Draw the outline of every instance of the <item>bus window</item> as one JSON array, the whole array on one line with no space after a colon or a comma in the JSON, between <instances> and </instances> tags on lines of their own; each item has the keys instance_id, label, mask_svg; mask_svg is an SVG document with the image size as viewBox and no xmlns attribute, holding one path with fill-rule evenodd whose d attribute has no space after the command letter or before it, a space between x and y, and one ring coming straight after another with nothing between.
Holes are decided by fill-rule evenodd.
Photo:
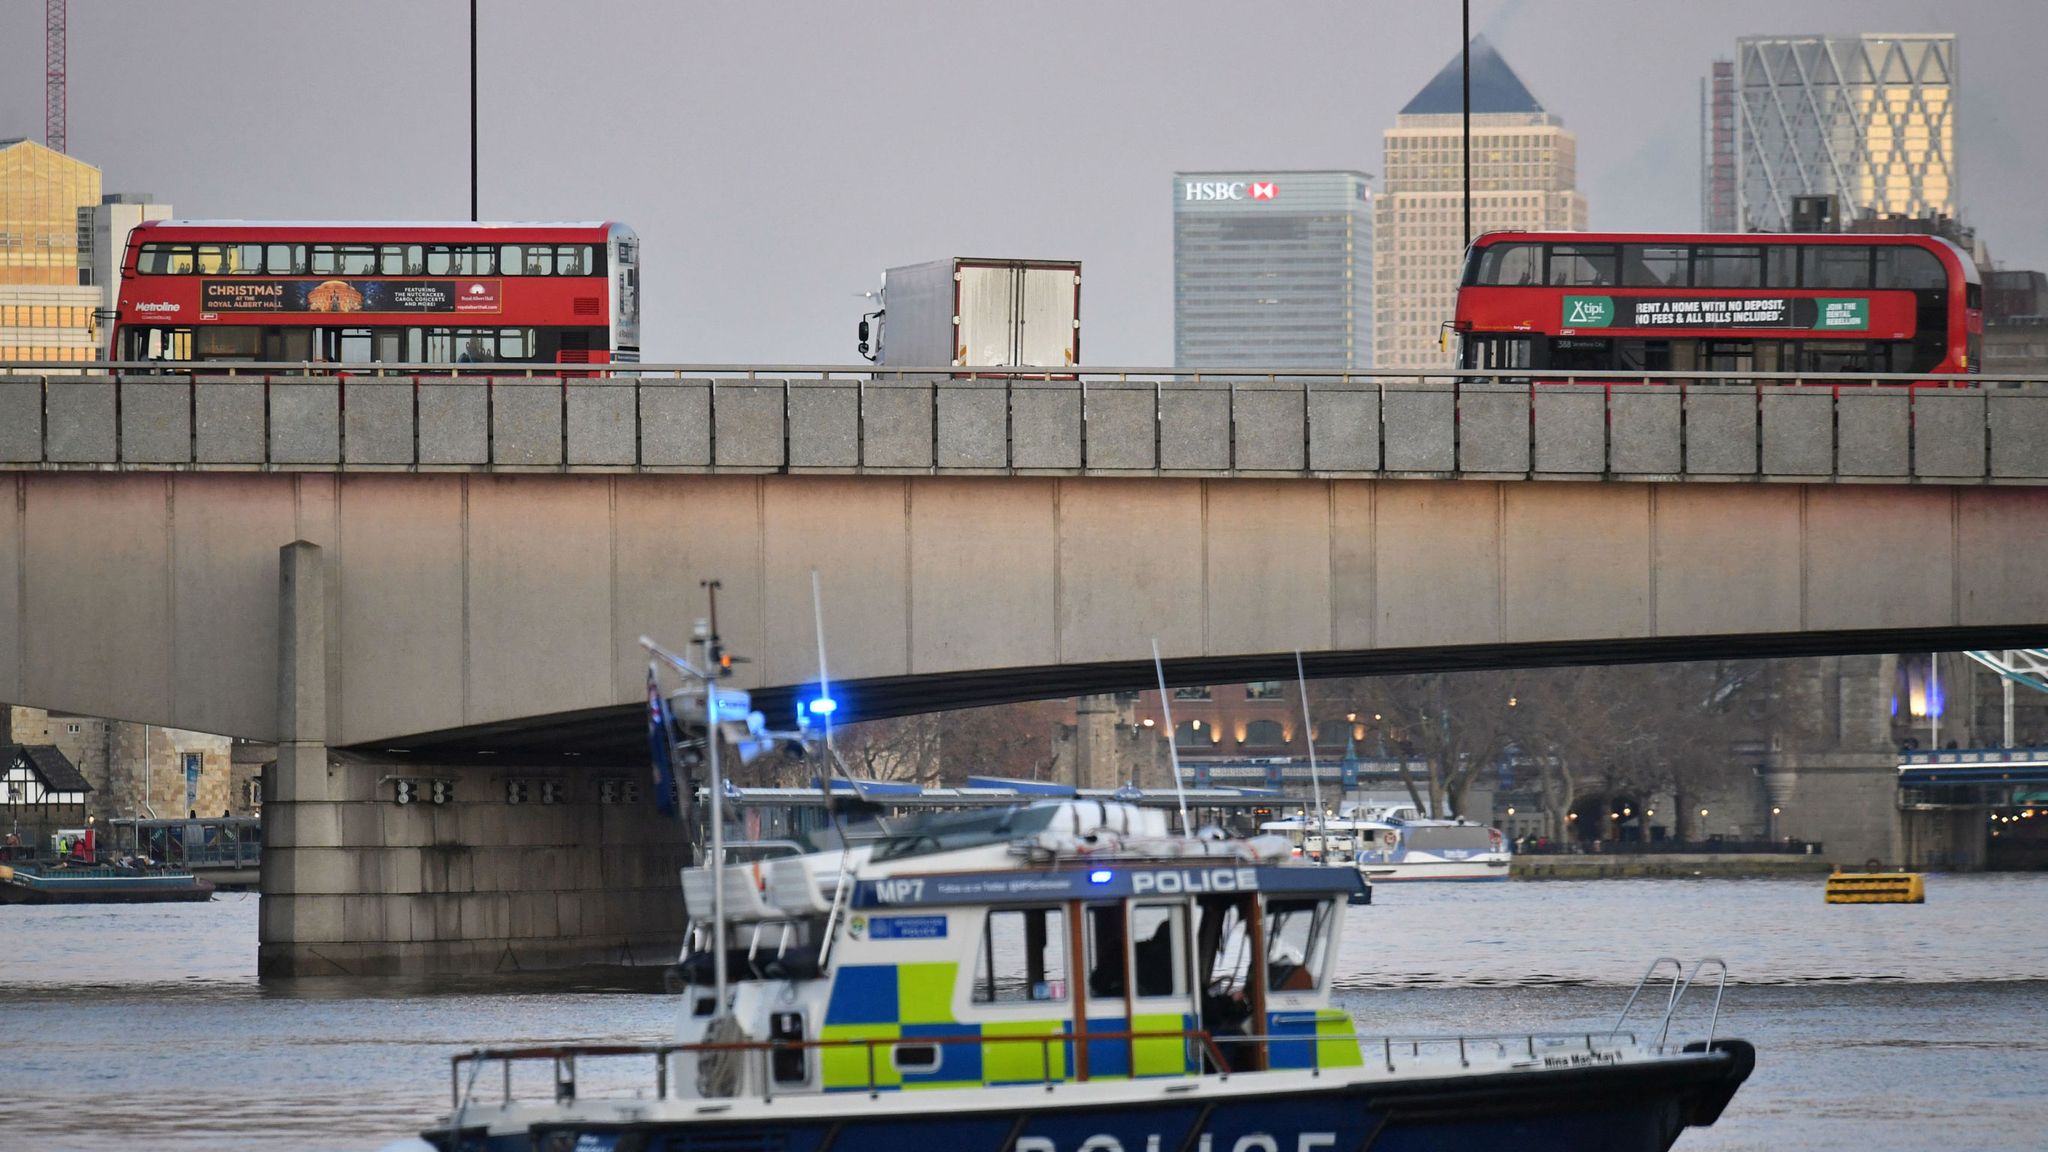
<instances>
[{"instance_id":1,"label":"bus window","mask_svg":"<svg viewBox=\"0 0 2048 1152\"><path fill-rule=\"evenodd\" d=\"M441 245L427 246L425 261L425 270L428 275L449 275L453 273L454 263L453 248Z\"/></svg>"},{"instance_id":2,"label":"bus window","mask_svg":"<svg viewBox=\"0 0 2048 1152\"><path fill-rule=\"evenodd\" d=\"M326 349L325 359L346 364L366 364L372 362L372 334L370 329L362 328L330 329L324 332Z\"/></svg>"},{"instance_id":3,"label":"bus window","mask_svg":"<svg viewBox=\"0 0 2048 1152\"><path fill-rule=\"evenodd\" d=\"M543 245L530 245L525 247L525 274L531 276L548 276L554 274L554 247Z\"/></svg>"},{"instance_id":4,"label":"bus window","mask_svg":"<svg viewBox=\"0 0 2048 1152\"><path fill-rule=\"evenodd\" d=\"M529 329L507 328L500 331L498 341L498 358L508 360L524 360L532 358L534 351L533 331Z\"/></svg>"},{"instance_id":5,"label":"bus window","mask_svg":"<svg viewBox=\"0 0 2048 1152\"><path fill-rule=\"evenodd\" d=\"M1765 277L1764 286L1774 288L1794 288L1799 287L1798 248L1792 245L1778 244L1765 247Z\"/></svg>"},{"instance_id":6,"label":"bus window","mask_svg":"<svg viewBox=\"0 0 2048 1152\"><path fill-rule=\"evenodd\" d=\"M502 245L499 250L498 266L506 276L515 276L525 274L523 247L518 245Z\"/></svg>"},{"instance_id":7,"label":"bus window","mask_svg":"<svg viewBox=\"0 0 2048 1152\"><path fill-rule=\"evenodd\" d=\"M1619 370L1652 372L1673 370L1672 346L1671 341L1623 339L1616 341L1614 367Z\"/></svg>"},{"instance_id":8,"label":"bus window","mask_svg":"<svg viewBox=\"0 0 2048 1152\"><path fill-rule=\"evenodd\" d=\"M1761 249L1752 247L1714 246L1697 249L1693 265L1695 286L1722 288L1753 288L1763 286L1763 257Z\"/></svg>"},{"instance_id":9,"label":"bus window","mask_svg":"<svg viewBox=\"0 0 2048 1152\"><path fill-rule=\"evenodd\" d=\"M495 250L489 247L464 246L454 250L454 264L456 274L464 276L487 276L492 274L494 263Z\"/></svg>"},{"instance_id":10,"label":"bus window","mask_svg":"<svg viewBox=\"0 0 2048 1152\"><path fill-rule=\"evenodd\" d=\"M203 244L196 247L196 269L199 274L206 275L219 274L226 270L228 258L226 247L216 244Z\"/></svg>"},{"instance_id":11,"label":"bus window","mask_svg":"<svg viewBox=\"0 0 2048 1152\"><path fill-rule=\"evenodd\" d=\"M1727 372L1746 375L1754 371L1754 348L1752 342L1746 340L1732 341L1707 340L1702 342L1700 369L1707 371Z\"/></svg>"},{"instance_id":12,"label":"bus window","mask_svg":"<svg viewBox=\"0 0 2048 1152\"><path fill-rule=\"evenodd\" d=\"M1881 373L1887 371L1884 343L1859 341L1807 341L1802 346L1801 371L1829 375Z\"/></svg>"},{"instance_id":13,"label":"bus window","mask_svg":"<svg viewBox=\"0 0 2048 1152\"><path fill-rule=\"evenodd\" d=\"M584 261L582 257L583 248L573 245L562 245L557 248L556 259L557 275L582 275Z\"/></svg>"},{"instance_id":14,"label":"bus window","mask_svg":"<svg viewBox=\"0 0 2048 1152\"><path fill-rule=\"evenodd\" d=\"M1551 342L1548 368L1566 371L1592 371L1609 370L1614 367L1612 340L1608 338L1560 337Z\"/></svg>"},{"instance_id":15,"label":"bus window","mask_svg":"<svg viewBox=\"0 0 2048 1152\"><path fill-rule=\"evenodd\" d=\"M425 249L423 245L415 244L405 246L405 275L417 276L425 273Z\"/></svg>"},{"instance_id":16,"label":"bus window","mask_svg":"<svg viewBox=\"0 0 2048 1152\"><path fill-rule=\"evenodd\" d=\"M304 245L280 244L270 244L266 246L265 263L265 272L274 275L303 274L306 270L306 250Z\"/></svg>"},{"instance_id":17,"label":"bus window","mask_svg":"<svg viewBox=\"0 0 2048 1152\"><path fill-rule=\"evenodd\" d=\"M239 360L252 361L258 358L261 342L261 329L250 326L213 325L197 329L194 344L199 360Z\"/></svg>"},{"instance_id":18,"label":"bus window","mask_svg":"<svg viewBox=\"0 0 2048 1152\"><path fill-rule=\"evenodd\" d=\"M253 243L234 246L230 251L230 271L241 274L258 274L264 271L264 251L262 245Z\"/></svg>"},{"instance_id":19,"label":"bus window","mask_svg":"<svg viewBox=\"0 0 2048 1152\"><path fill-rule=\"evenodd\" d=\"M1814 245L1803 248L1802 286L1809 288L1864 289L1871 287L1871 248L1860 245Z\"/></svg>"},{"instance_id":20,"label":"bus window","mask_svg":"<svg viewBox=\"0 0 2048 1152\"><path fill-rule=\"evenodd\" d=\"M1555 286L1595 286L1616 284L1616 248L1611 245L1560 244L1551 247L1548 264L1548 284Z\"/></svg>"},{"instance_id":21,"label":"bus window","mask_svg":"<svg viewBox=\"0 0 2048 1152\"><path fill-rule=\"evenodd\" d=\"M1947 271L1933 253L1923 248L1904 246L1886 246L1875 249L1875 286L1880 289L1927 290L1942 290L1948 287Z\"/></svg>"},{"instance_id":22,"label":"bus window","mask_svg":"<svg viewBox=\"0 0 2048 1152\"><path fill-rule=\"evenodd\" d=\"M1691 285L1690 261L1691 253L1688 247L1632 244L1622 247L1622 285L1637 287L1686 287Z\"/></svg>"},{"instance_id":23,"label":"bus window","mask_svg":"<svg viewBox=\"0 0 2048 1152\"><path fill-rule=\"evenodd\" d=\"M138 272L145 274L169 274L180 271L190 272L191 253L189 248L182 249L173 245L152 243L143 245L138 255ZM182 261L183 267L177 267Z\"/></svg>"},{"instance_id":24,"label":"bus window","mask_svg":"<svg viewBox=\"0 0 2048 1152\"><path fill-rule=\"evenodd\" d=\"M315 275L333 275L339 272L339 258L335 246L315 244L310 247L309 271Z\"/></svg>"},{"instance_id":25,"label":"bus window","mask_svg":"<svg viewBox=\"0 0 2048 1152\"><path fill-rule=\"evenodd\" d=\"M1541 280L1541 263L1542 249L1540 245L1523 243L1502 243L1489 246L1482 250L1477 267L1476 283L1483 285L1526 286L1537 285Z\"/></svg>"},{"instance_id":26,"label":"bus window","mask_svg":"<svg viewBox=\"0 0 2048 1152\"><path fill-rule=\"evenodd\" d=\"M365 276L377 274L377 248L365 245L350 245L341 247L340 254L341 274L351 276Z\"/></svg>"},{"instance_id":27,"label":"bus window","mask_svg":"<svg viewBox=\"0 0 2048 1152\"><path fill-rule=\"evenodd\" d=\"M405 276L405 249L403 245L388 244L378 247L378 274L385 276Z\"/></svg>"},{"instance_id":28,"label":"bus window","mask_svg":"<svg viewBox=\"0 0 2048 1152\"><path fill-rule=\"evenodd\" d=\"M299 327L265 329L263 360L276 362L301 363L312 360L312 329Z\"/></svg>"},{"instance_id":29,"label":"bus window","mask_svg":"<svg viewBox=\"0 0 2048 1152\"><path fill-rule=\"evenodd\" d=\"M1470 369L1491 370L1528 368L1531 363L1532 337L1527 335L1478 334L1465 337L1461 367Z\"/></svg>"}]
</instances>

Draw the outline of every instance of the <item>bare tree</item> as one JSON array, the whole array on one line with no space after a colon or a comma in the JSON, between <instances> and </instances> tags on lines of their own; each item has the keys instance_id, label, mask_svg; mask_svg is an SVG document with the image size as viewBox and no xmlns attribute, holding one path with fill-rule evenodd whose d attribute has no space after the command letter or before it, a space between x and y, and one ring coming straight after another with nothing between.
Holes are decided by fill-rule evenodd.
<instances>
[{"instance_id":1,"label":"bare tree","mask_svg":"<svg viewBox=\"0 0 2048 1152\"><path fill-rule=\"evenodd\" d=\"M1401 771L1417 808L1433 816L1464 815L1465 794L1479 773L1496 764L1511 742L1516 704L1514 674L1502 670L1461 673L1434 673L1366 679L1337 679L1317 682L1310 690L1311 710L1325 714L1372 714L1397 749L1420 756L1426 764L1427 780L1414 781L1404 763Z\"/></svg>"}]
</instances>

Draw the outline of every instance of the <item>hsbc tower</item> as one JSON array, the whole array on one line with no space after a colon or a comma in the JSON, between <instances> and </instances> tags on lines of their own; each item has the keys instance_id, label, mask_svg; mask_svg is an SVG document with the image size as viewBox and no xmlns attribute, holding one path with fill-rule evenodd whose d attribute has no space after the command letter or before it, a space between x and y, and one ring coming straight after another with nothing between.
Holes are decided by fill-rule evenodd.
<instances>
[{"instance_id":1,"label":"hsbc tower","mask_svg":"<svg viewBox=\"0 0 2048 1152\"><path fill-rule=\"evenodd\" d=\"M1186 368L1317 368L1356 370L1371 368L1372 206L1369 176L1357 171L1248 170L1233 172L1180 172L1173 177L1175 366Z\"/></svg>"}]
</instances>

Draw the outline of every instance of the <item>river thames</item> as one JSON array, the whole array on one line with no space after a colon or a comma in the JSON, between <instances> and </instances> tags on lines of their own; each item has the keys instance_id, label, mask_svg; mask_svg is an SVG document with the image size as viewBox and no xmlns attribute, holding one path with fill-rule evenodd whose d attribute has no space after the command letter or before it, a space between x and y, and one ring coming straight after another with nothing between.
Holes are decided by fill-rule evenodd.
<instances>
[{"instance_id":1,"label":"river thames","mask_svg":"<svg viewBox=\"0 0 2048 1152\"><path fill-rule=\"evenodd\" d=\"M1830 1152L1875 1149L2040 1149L2048 1140L2048 934L2039 925L2048 876L1931 876L1925 906L1824 906L1820 880L1649 880L1381 886L1347 926L1337 969L1337 999L1369 1034L1607 1029L1650 957L1721 955L1732 971L1719 1031L1757 1044L1758 1069L1715 1127L1687 1131L1679 1150ZM369 1151L402 1141L448 1108L448 1055L475 1044L666 1039L673 1009L647 971L404 986L331 981L267 987L254 978L258 896L228 893L205 905L0 909L0 1147L91 1152L263 1148ZM1703 1031L1706 999L1673 1032Z\"/></svg>"}]
</instances>

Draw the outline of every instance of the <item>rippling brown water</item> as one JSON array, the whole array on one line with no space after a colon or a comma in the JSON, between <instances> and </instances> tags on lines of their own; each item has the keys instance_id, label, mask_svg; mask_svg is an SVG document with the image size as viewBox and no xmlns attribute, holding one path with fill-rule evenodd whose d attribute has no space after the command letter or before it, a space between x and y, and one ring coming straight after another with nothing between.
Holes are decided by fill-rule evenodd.
<instances>
[{"instance_id":1,"label":"rippling brown water","mask_svg":"<svg viewBox=\"0 0 2048 1152\"><path fill-rule=\"evenodd\" d=\"M1605 1028L1651 955L1724 955L1734 972L1720 1030L1757 1043L1759 1069L1716 1128L1690 1131L1678 1147L1703 1150L2038 1149L2048 1144L2048 935L2038 925L2048 877L1933 877L1926 906L1825 907L1816 881L1630 881L1384 886L1346 929L1338 995L1365 1031L1397 1034ZM659 1040L669 1031L671 1010L646 973L579 974L540 981L397 986L332 982L260 987L253 978L257 897L231 894L210 904L115 908L0 908L0 1150L374 1149L403 1138L447 1106L449 1053L473 1045L572 1039Z\"/></svg>"}]
</instances>

